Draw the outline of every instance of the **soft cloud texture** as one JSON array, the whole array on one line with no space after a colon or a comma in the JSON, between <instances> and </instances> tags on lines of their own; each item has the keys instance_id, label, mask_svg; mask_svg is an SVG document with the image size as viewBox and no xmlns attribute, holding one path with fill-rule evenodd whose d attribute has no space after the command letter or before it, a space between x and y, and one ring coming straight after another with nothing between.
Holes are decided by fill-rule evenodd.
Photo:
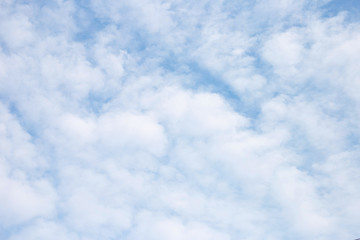
<instances>
[{"instance_id":1,"label":"soft cloud texture","mask_svg":"<svg viewBox=\"0 0 360 240\"><path fill-rule=\"evenodd\" d=\"M359 153L360 85L360 24L354 14L359 6L356 2L341 5L342 1L274 0L252 1L165 1L161 0L105 1L60 0L31 2L6 0L0 2L0 238L12 240L25 239L59 239L82 240L107 239L194 239L205 240L354 239L359 237L360 201Z\"/></svg>"}]
</instances>

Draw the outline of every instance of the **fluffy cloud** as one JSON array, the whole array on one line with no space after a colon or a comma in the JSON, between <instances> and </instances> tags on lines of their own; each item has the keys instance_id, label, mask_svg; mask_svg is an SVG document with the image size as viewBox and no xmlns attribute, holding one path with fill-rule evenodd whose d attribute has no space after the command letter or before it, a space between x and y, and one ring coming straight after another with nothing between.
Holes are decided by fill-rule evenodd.
<instances>
[{"instance_id":1,"label":"fluffy cloud","mask_svg":"<svg viewBox=\"0 0 360 240\"><path fill-rule=\"evenodd\" d=\"M359 57L360 23L348 16L353 12L335 12L327 16L328 1L199 1L192 3L185 1L153 1L141 0L126 2L92 0L88 6L82 1L64 0L32 3L8 0L0 2L0 238L12 240L23 239L213 239L219 240L242 239L355 239L359 226L359 146Z\"/></svg>"},{"instance_id":2,"label":"fluffy cloud","mask_svg":"<svg viewBox=\"0 0 360 240\"><path fill-rule=\"evenodd\" d=\"M6 109L1 103L0 108L1 113L0 124L0 144L1 142L0 169L0 221L1 225L7 227L21 223L30 220L35 217L41 216L45 217L53 215L55 206L56 193L48 180L42 176L42 172L47 170L47 161L37 152L41 151L34 144L30 142L30 138L29 134L25 132L16 119Z\"/></svg>"}]
</instances>

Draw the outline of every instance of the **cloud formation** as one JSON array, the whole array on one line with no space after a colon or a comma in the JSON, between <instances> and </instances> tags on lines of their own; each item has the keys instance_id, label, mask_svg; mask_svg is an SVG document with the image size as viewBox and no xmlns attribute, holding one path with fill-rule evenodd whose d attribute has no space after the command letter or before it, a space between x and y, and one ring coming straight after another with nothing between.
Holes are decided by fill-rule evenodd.
<instances>
[{"instance_id":1,"label":"cloud formation","mask_svg":"<svg viewBox=\"0 0 360 240\"><path fill-rule=\"evenodd\" d=\"M66 239L73 240L116 239L136 240L147 239L251 240L264 239L356 239L360 233L359 145L360 93L360 23L353 8L360 8L355 2L348 8L339 1L319 0L315 1L269 0L252 1L202 0L194 2L173 0L98 1L62 0L32 2L5 0L0 3L0 239Z\"/></svg>"}]
</instances>

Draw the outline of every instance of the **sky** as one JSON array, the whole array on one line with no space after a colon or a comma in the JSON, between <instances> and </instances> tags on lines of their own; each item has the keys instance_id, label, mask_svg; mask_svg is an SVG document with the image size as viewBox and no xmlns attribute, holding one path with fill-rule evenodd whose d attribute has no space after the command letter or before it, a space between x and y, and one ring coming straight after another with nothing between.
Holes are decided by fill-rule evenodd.
<instances>
[{"instance_id":1,"label":"sky","mask_svg":"<svg viewBox=\"0 0 360 240\"><path fill-rule=\"evenodd\" d=\"M141 0L119 1L111 0L0 0L0 240L101 240L305 240L354 239L360 236L360 0Z\"/></svg>"}]
</instances>

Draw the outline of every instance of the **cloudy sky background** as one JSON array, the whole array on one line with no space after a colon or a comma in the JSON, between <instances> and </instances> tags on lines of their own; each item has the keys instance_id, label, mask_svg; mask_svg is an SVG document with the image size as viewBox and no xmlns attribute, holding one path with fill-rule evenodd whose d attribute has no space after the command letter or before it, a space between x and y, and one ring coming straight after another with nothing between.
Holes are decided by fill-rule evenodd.
<instances>
[{"instance_id":1,"label":"cloudy sky background","mask_svg":"<svg viewBox=\"0 0 360 240\"><path fill-rule=\"evenodd\" d=\"M360 0L203 0L191 1L169 0L139 0L123 1L101 0L55 0L51 1L1 0L0 5L0 240L87 240L104 239L145 240L249 240L356 239L360 234Z\"/></svg>"}]
</instances>

